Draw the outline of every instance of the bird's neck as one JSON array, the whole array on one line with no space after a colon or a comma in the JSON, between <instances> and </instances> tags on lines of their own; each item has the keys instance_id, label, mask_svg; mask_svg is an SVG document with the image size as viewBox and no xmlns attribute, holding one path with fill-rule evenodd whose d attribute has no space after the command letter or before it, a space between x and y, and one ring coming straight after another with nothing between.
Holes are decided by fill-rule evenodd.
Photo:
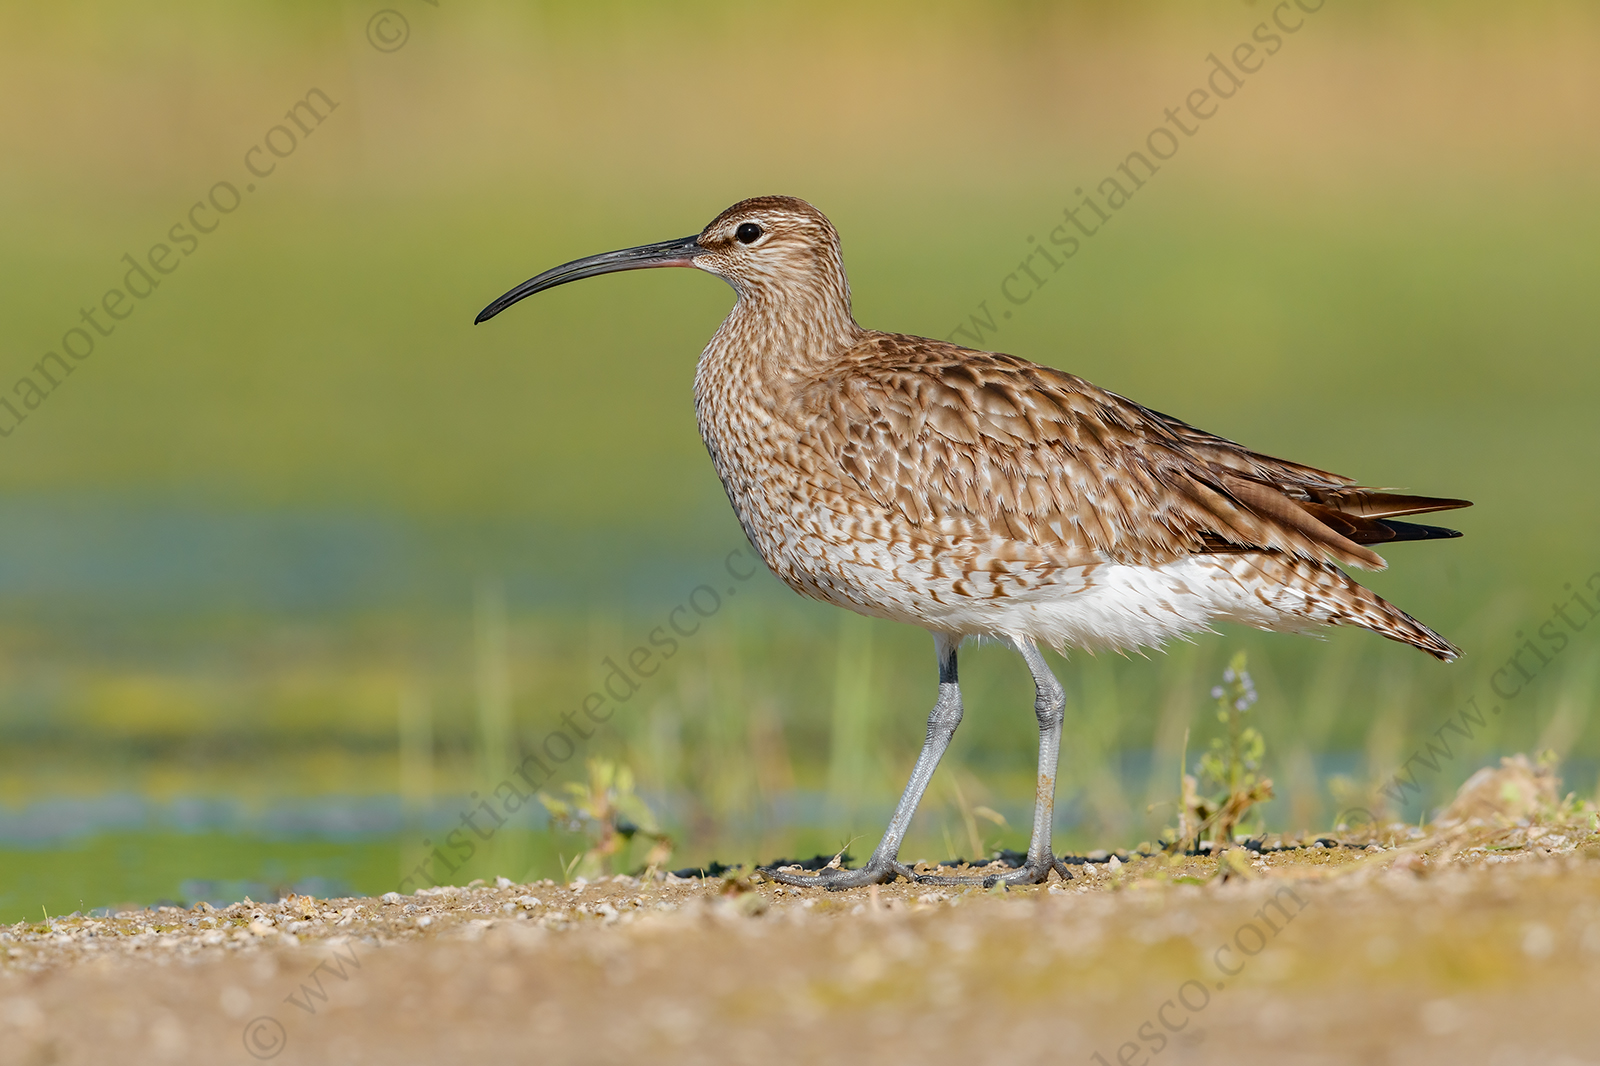
<instances>
[{"instance_id":1,"label":"bird's neck","mask_svg":"<svg viewBox=\"0 0 1600 1066\"><path fill-rule=\"evenodd\" d=\"M838 282L778 289L759 288L741 291L739 299L706 350L706 357L733 364L770 385L802 378L824 369L865 334L851 313L848 287L841 277Z\"/></svg>"}]
</instances>

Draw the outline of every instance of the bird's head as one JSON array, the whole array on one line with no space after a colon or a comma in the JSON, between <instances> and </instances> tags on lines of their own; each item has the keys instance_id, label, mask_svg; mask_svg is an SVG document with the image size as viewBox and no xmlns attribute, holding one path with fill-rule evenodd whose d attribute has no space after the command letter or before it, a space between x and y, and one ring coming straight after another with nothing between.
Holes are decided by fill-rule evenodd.
<instances>
[{"instance_id":1,"label":"bird's head","mask_svg":"<svg viewBox=\"0 0 1600 1066\"><path fill-rule=\"evenodd\" d=\"M801 199L784 196L765 196L744 200L723 211L697 235L581 258L543 272L501 296L476 316L479 324L522 299L558 285L611 272L658 267L695 267L724 278L743 299L761 300L806 295L839 306L848 317L849 297L837 232L822 213Z\"/></svg>"}]
</instances>

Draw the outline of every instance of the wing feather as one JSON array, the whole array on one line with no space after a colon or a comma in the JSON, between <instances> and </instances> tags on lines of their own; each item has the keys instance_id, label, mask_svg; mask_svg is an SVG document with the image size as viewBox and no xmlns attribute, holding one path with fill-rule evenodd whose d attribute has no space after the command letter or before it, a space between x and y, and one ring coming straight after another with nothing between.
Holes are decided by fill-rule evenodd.
<instances>
[{"instance_id":1,"label":"wing feather","mask_svg":"<svg viewBox=\"0 0 1600 1066\"><path fill-rule=\"evenodd\" d=\"M1374 568L1386 565L1366 544L1453 535L1437 527L1382 522L1383 518L1470 506L1466 501L1425 497L1359 486L1348 477L1254 452L1063 372L1011 357L903 335L870 333L822 378L801 385L797 410L811 413L797 427L802 448L816 455L795 465L821 478L836 470L848 495L867 498L902 535L937 552L956 540L1014 542L1001 556L1068 565L1107 559L1156 565L1192 554L1268 550Z\"/></svg>"}]
</instances>

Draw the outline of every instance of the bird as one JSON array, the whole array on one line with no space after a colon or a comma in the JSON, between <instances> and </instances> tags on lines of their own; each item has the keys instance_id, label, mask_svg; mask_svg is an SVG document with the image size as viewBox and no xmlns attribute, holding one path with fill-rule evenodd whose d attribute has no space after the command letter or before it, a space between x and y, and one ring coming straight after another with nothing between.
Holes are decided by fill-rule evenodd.
<instances>
[{"instance_id":1,"label":"bird","mask_svg":"<svg viewBox=\"0 0 1600 1066\"><path fill-rule=\"evenodd\" d=\"M735 290L735 304L698 358L693 391L698 428L742 530L770 570L794 591L868 616L919 626L933 637L939 687L922 748L880 843L864 865L808 872L792 865L762 871L778 883L845 889L897 880L942 884L1030 884L1072 874L1052 848L1053 808L1066 694L1040 650L1137 651L1210 630L1218 620L1289 633L1353 624L1450 662L1459 652L1448 640L1351 578L1342 567L1384 568L1372 545L1458 537L1459 531L1397 519L1471 504L1358 485L1352 478L1262 454L1047 365L934 339L862 328L854 318L839 234L822 212L798 197L761 195L729 206L695 235L577 259L537 274L493 301L475 319L479 325L529 296L581 279L642 268L685 267L719 276ZM957 651L972 639L996 640L1017 651L1033 679L1039 750L1036 794L1027 859L1001 875L946 876L913 869L898 858L906 830L963 715Z\"/></svg>"}]
</instances>

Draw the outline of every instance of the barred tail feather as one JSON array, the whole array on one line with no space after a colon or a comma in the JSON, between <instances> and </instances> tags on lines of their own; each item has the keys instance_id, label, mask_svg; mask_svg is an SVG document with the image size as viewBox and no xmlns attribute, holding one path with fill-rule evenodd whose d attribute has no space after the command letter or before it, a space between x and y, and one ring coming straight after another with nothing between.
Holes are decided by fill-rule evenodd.
<instances>
[{"instance_id":1,"label":"barred tail feather","mask_svg":"<svg viewBox=\"0 0 1600 1066\"><path fill-rule=\"evenodd\" d=\"M1273 553L1251 553L1233 557L1223 564L1241 585L1249 589L1255 602L1231 619L1269 629L1297 630L1322 625L1356 625L1401 643L1411 645L1449 663L1459 656L1460 650L1435 631L1360 584L1335 565L1319 560ZM1271 611L1275 618L1264 625L1261 608Z\"/></svg>"},{"instance_id":2,"label":"barred tail feather","mask_svg":"<svg viewBox=\"0 0 1600 1066\"><path fill-rule=\"evenodd\" d=\"M1460 650L1441 635L1405 612L1377 596L1369 593L1374 603L1379 607L1381 614L1377 619L1356 618L1354 623L1395 641L1408 644L1427 652L1443 662L1452 662L1460 656Z\"/></svg>"}]
</instances>

